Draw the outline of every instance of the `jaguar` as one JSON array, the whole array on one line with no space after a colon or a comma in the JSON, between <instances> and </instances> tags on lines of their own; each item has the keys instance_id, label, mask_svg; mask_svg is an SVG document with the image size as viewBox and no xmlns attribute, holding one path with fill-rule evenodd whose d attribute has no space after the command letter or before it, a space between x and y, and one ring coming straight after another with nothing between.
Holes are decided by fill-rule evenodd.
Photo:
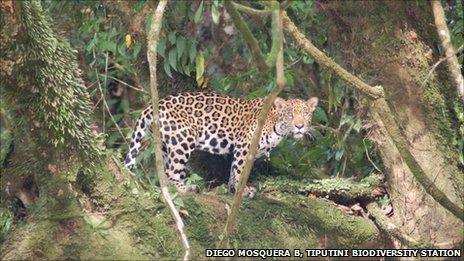
<instances>
[{"instance_id":1,"label":"jaguar","mask_svg":"<svg viewBox=\"0 0 464 261\"><path fill-rule=\"evenodd\" d=\"M216 154L232 154L232 161L228 185L228 192L234 194L250 147L252 136L257 125L258 116L262 108L264 99L260 98L249 100L212 93L197 93L182 93L168 96L159 101L160 128L162 144L162 153L167 177L179 192L197 191L196 186L184 184L187 174L186 164L194 150L201 150ZM301 139L308 130L312 115L318 103L318 97L312 97L305 101L300 99L291 99L285 100L278 97L274 102L269 112L260 137L258 151L256 158L269 155L272 148L276 147L285 136L292 136L297 139ZM142 113L136 123L125 160L125 166L129 168L133 167L141 147L142 140L150 130L153 118L152 114L153 110L152 106L148 106ZM244 192L245 196L253 197L256 192L255 188L247 186Z\"/></svg>"}]
</instances>

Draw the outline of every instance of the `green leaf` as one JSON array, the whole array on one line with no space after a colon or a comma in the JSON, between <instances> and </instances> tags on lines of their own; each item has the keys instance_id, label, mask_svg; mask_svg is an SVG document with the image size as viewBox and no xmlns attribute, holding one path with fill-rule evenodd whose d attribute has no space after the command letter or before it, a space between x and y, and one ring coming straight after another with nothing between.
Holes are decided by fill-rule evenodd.
<instances>
[{"instance_id":1,"label":"green leaf","mask_svg":"<svg viewBox=\"0 0 464 261\"><path fill-rule=\"evenodd\" d=\"M219 22L219 18L220 14L218 10L218 8L219 4L217 0L214 0L212 6L212 13L211 11L212 19L214 24L218 24Z\"/></svg>"},{"instance_id":2,"label":"green leaf","mask_svg":"<svg viewBox=\"0 0 464 261\"><path fill-rule=\"evenodd\" d=\"M203 15L203 1L202 1L199 6L199 7L195 13L194 18L194 22L197 23L202 19Z\"/></svg>"},{"instance_id":3,"label":"green leaf","mask_svg":"<svg viewBox=\"0 0 464 261\"><path fill-rule=\"evenodd\" d=\"M166 45L166 39L162 38L164 39L159 39L157 49L157 53L164 58L167 58L165 57Z\"/></svg>"},{"instance_id":4,"label":"green leaf","mask_svg":"<svg viewBox=\"0 0 464 261\"><path fill-rule=\"evenodd\" d=\"M357 132L359 132L363 126L363 124L362 120L358 118L353 125L353 129Z\"/></svg>"},{"instance_id":5,"label":"green leaf","mask_svg":"<svg viewBox=\"0 0 464 261\"><path fill-rule=\"evenodd\" d=\"M138 53L139 54L141 49L141 45L140 43L136 43L134 46L133 52L132 56L134 59L138 57ZM158 42L158 46L159 48L159 44ZM158 48L158 52L159 54L159 50ZM163 51L164 53L164 50Z\"/></svg>"},{"instance_id":6,"label":"green leaf","mask_svg":"<svg viewBox=\"0 0 464 261\"><path fill-rule=\"evenodd\" d=\"M126 51L127 49L125 43L121 43L117 48L120 55L124 57L127 56Z\"/></svg>"},{"instance_id":7,"label":"green leaf","mask_svg":"<svg viewBox=\"0 0 464 261\"><path fill-rule=\"evenodd\" d=\"M176 36L174 31L171 31L168 35L168 40L172 43L170 44L175 44L176 42Z\"/></svg>"},{"instance_id":8,"label":"green leaf","mask_svg":"<svg viewBox=\"0 0 464 261\"><path fill-rule=\"evenodd\" d=\"M116 123L121 120L124 116L124 114L122 113L117 113L119 114L115 114L114 113L113 118ZM107 125L112 125L114 124L111 120L111 123Z\"/></svg>"},{"instance_id":9,"label":"green leaf","mask_svg":"<svg viewBox=\"0 0 464 261\"><path fill-rule=\"evenodd\" d=\"M130 106L129 105L129 101L127 99L123 99L120 104L120 108L124 111L128 111Z\"/></svg>"},{"instance_id":10,"label":"green leaf","mask_svg":"<svg viewBox=\"0 0 464 261\"><path fill-rule=\"evenodd\" d=\"M116 50L116 43L110 40L105 40L107 41L102 41L101 44L98 44L98 49L101 51L109 51L114 53Z\"/></svg>"},{"instance_id":11,"label":"green leaf","mask_svg":"<svg viewBox=\"0 0 464 261\"><path fill-rule=\"evenodd\" d=\"M187 51L182 52L185 54L179 54L179 49L178 52L178 63L179 63L185 68L188 64L189 58L187 53L185 52ZM185 44L188 46L188 43Z\"/></svg>"},{"instance_id":12,"label":"green leaf","mask_svg":"<svg viewBox=\"0 0 464 261\"><path fill-rule=\"evenodd\" d=\"M191 42L189 50L189 57L191 62L195 61L196 55L197 57L196 41L192 41L194 42Z\"/></svg>"},{"instance_id":13,"label":"green leaf","mask_svg":"<svg viewBox=\"0 0 464 261\"><path fill-rule=\"evenodd\" d=\"M95 34L91 41L88 43L85 49L88 53L89 52L95 47L97 41L97 37L96 34Z\"/></svg>"},{"instance_id":14,"label":"green leaf","mask_svg":"<svg viewBox=\"0 0 464 261\"><path fill-rule=\"evenodd\" d=\"M168 55L168 59L169 63L171 66L172 67L177 71L177 53L175 48L174 48L170 50Z\"/></svg>"},{"instance_id":15,"label":"green leaf","mask_svg":"<svg viewBox=\"0 0 464 261\"><path fill-rule=\"evenodd\" d=\"M340 161L340 160L342 157L344 153L344 149L343 148L336 151L338 152L335 153L335 157L336 161Z\"/></svg>"},{"instance_id":16,"label":"green leaf","mask_svg":"<svg viewBox=\"0 0 464 261\"><path fill-rule=\"evenodd\" d=\"M190 76L190 69L188 65L183 64L182 66L181 64L182 70L183 71L185 75Z\"/></svg>"},{"instance_id":17,"label":"green leaf","mask_svg":"<svg viewBox=\"0 0 464 261\"><path fill-rule=\"evenodd\" d=\"M183 54L186 48L186 38L183 36L179 36L177 39L176 46L178 57L182 57Z\"/></svg>"},{"instance_id":18,"label":"green leaf","mask_svg":"<svg viewBox=\"0 0 464 261\"><path fill-rule=\"evenodd\" d=\"M323 124L328 122L328 118L326 113L322 108L318 107L317 106L313 114L313 120L320 123L324 123Z\"/></svg>"},{"instance_id":19,"label":"green leaf","mask_svg":"<svg viewBox=\"0 0 464 261\"><path fill-rule=\"evenodd\" d=\"M314 63L314 59L310 56L306 55L303 55L303 63L308 64L312 64Z\"/></svg>"},{"instance_id":20,"label":"green leaf","mask_svg":"<svg viewBox=\"0 0 464 261\"><path fill-rule=\"evenodd\" d=\"M348 123L352 123L354 120L353 116L351 115L346 114L342 114L340 121L339 126L342 126Z\"/></svg>"},{"instance_id":21,"label":"green leaf","mask_svg":"<svg viewBox=\"0 0 464 261\"><path fill-rule=\"evenodd\" d=\"M165 59L164 62L164 69L167 75L171 78L172 78L171 67L169 65L166 61Z\"/></svg>"}]
</instances>

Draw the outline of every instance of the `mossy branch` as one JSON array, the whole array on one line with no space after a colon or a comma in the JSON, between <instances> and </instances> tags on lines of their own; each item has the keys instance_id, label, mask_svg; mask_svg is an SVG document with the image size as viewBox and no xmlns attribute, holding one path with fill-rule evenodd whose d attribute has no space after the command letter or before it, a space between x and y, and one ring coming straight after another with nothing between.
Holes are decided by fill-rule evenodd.
<instances>
[{"instance_id":1,"label":"mossy branch","mask_svg":"<svg viewBox=\"0 0 464 261\"><path fill-rule=\"evenodd\" d=\"M260 10L256 9L229 1L225 1L226 10L230 13L234 23L241 33L245 40L254 58L259 69L263 71L267 71L275 65L277 54L281 43L277 39L281 39L280 33L277 29L277 20L279 15L280 5L278 1L272 1L266 4L269 6L270 10ZM237 11L237 9L256 16L266 17L267 15L272 14L272 43L270 51L265 60L262 52L256 39L253 35L241 16Z\"/></svg>"},{"instance_id":2,"label":"mossy branch","mask_svg":"<svg viewBox=\"0 0 464 261\"><path fill-rule=\"evenodd\" d=\"M279 40L282 39L282 35L279 35L283 32L278 30L279 15L280 9L280 5L277 1L273 1L270 5L272 10L272 44L270 52L268 55L266 62L269 67L271 67L276 61L277 56L278 52L281 48L281 46L283 42Z\"/></svg>"},{"instance_id":3,"label":"mossy branch","mask_svg":"<svg viewBox=\"0 0 464 261\"><path fill-rule=\"evenodd\" d=\"M310 40L305 37L285 14L283 17L284 27L301 49L309 54L322 65L332 70L341 78L346 81L354 88L360 91L373 101L373 109L379 116L378 118L383 122L388 134L392 139L402 158L405 162L413 175L422 186L428 194L457 217L464 221L464 210L449 199L443 191L439 190L429 178L425 172L416 160L408 148L407 142L400 130L398 125L385 99L383 88L379 86L372 87L357 77L348 72L312 44Z\"/></svg>"},{"instance_id":4,"label":"mossy branch","mask_svg":"<svg viewBox=\"0 0 464 261\"><path fill-rule=\"evenodd\" d=\"M271 14L273 12L270 10L262 10L256 9L240 4L233 2L234 7L239 10L249 14L251 15L265 17Z\"/></svg>"},{"instance_id":5,"label":"mossy branch","mask_svg":"<svg viewBox=\"0 0 464 261\"><path fill-rule=\"evenodd\" d=\"M370 98L377 99L385 96L382 86L377 86L373 87L367 84L363 81L350 73L343 68L326 55L315 46L313 45L311 41L307 39L305 35L300 32L299 30L286 14L284 14L283 17L284 28L298 45L302 50L308 53L319 63L324 66L332 70L341 78L350 84L354 88L360 91L366 95Z\"/></svg>"},{"instance_id":6,"label":"mossy branch","mask_svg":"<svg viewBox=\"0 0 464 261\"><path fill-rule=\"evenodd\" d=\"M160 32L162 19L167 2L167 0L160 0L157 7L147 36L148 48L147 55L149 64L150 78L150 85L152 96L153 117L152 128L155 144L156 164L156 168L163 196L170 209L177 226L185 252L184 256L184 260L188 260L190 253L190 246L184 230L184 224L181 217L174 204L168 190L165 179L164 161L162 155L162 149L159 119L159 99L157 85L156 64L157 66L157 45Z\"/></svg>"},{"instance_id":7,"label":"mossy branch","mask_svg":"<svg viewBox=\"0 0 464 261\"><path fill-rule=\"evenodd\" d=\"M251 30L249 28L246 23L238 12L233 4L231 0L226 0L224 3L225 8L230 15L235 25L240 32L244 39L248 47L256 62L256 64L261 71L268 71L269 69L268 65L267 65L262 52L257 41L252 34Z\"/></svg>"},{"instance_id":8,"label":"mossy branch","mask_svg":"<svg viewBox=\"0 0 464 261\"><path fill-rule=\"evenodd\" d=\"M265 191L275 191L275 190L292 193L302 193L307 194L309 193L319 197L327 197L337 202L350 202L356 200L367 200L372 199L377 196L379 196L372 192L383 184L383 176L377 174L373 174L357 182L346 178L336 178L316 180L306 180L292 181L282 178L275 178L269 179L264 182Z\"/></svg>"},{"instance_id":9,"label":"mossy branch","mask_svg":"<svg viewBox=\"0 0 464 261\"><path fill-rule=\"evenodd\" d=\"M439 37L447 58L447 62L449 70L454 81L455 81L457 94L460 99L464 104L464 79L461 73L461 66L457 58L456 53L452 45L450 37L450 33L447 25L444 11L440 0L431 0L432 9L434 16L435 23L437 31Z\"/></svg>"},{"instance_id":10,"label":"mossy branch","mask_svg":"<svg viewBox=\"0 0 464 261\"><path fill-rule=\"evenodd\" d=\"M244 191L258 150L258 146L263 127L266 121L269 112L272 107L274 101L280 92L285 86L284 66L283 55L283 32L281 16L283 12L279 11L279 15L277 16L275 25L279 33L275 35L281 36L277 40L280 47L277 54L276 61L276 88L273 88L272 92L264 99L262 108L258 117L256 128L253 133L248 155L247 155L245 163L239 182L238 187L234 195L230 214L227 219L221 241L219 243L219 248L226 248L229 244L228 239L236 224L238 211L242 200Z\"/></svg>"}]
</instances>

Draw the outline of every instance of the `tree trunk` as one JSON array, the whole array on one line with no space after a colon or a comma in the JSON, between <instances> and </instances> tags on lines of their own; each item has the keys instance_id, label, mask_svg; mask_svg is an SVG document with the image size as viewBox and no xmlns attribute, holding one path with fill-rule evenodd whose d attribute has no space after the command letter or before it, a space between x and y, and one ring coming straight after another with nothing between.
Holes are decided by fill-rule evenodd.
<instances>
[{"instance_id":1,"label":"tree trunk","mask_svg":"<svg viewBox=\"0 0 464 261\"><path fill-rule=\"evenodd\" d=\"M457 98L453 82L449 80L447 72L443 70L436 71L433 77L426 79L435 58L433 49L437 41L429 2L395 1L353 1L348 3L332 1L327 3L321 3L321 9L327 16L330 28L328 41L332 50L339 50L343 66L363 78L372 85L382 85L385 89L387 97L394 115L409 143L409 148L416 160L439 189L445 192L448 198L463 208L463 175L457 146L453 146L453 140L458 140L459 123L453 115L453 111L457 108L463 110ZM400 228L401 233L419 242L426 242L437 247L461 246L463 239L463 223L429 196L413 177L406 164L402 161L398 151L379 120L371 116L371 121L377 127L370 130L371 138L377 142L386 172L389 190L395 210L395 214L392 221Z\"/></svg>"}]
</instances>

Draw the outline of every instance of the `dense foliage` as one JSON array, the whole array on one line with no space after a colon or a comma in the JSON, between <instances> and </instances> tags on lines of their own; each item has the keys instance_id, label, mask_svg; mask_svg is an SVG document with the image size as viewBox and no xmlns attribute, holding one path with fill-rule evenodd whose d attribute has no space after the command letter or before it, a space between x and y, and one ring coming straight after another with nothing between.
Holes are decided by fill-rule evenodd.
<instances>
[{"instance_id":1,"label":"dense foliage","mask_svg":"<svg viewBox=\"0 0 464 261\"><path fill-rule=\"evenodd\" d=\"M58 13L53 10L68 10L60 13L62 17L56 17L60 28L78 27L77 33L69 36L73 45L81 52L81 62L86 70L87 85L91 92L95 103L95 114L99 119L99 125L106 135L106 144L122 155L126 148L126 141L130 133L133 120L145 106L140 100L146 93L146 84L143 79L145 60L144 41L122 14L128 15L141 12L151 4L140 1L125 6L110 7L101 2L49 2L52 16ZM261 97L269 92L275 84L272 75L258 73L253 64L251 55L241 37L237 35L230 19L225 15L222 1L192 1L187 5L181 1L175 1L170 4L164 22L158 51L162 76L161 92L165 94L187 91L212 91L250 98ZM363 128L362 112L359 108L358 96L328 72L322 71L308 55L301 56L288 41L285 52L287 87L283 96L305 98L311 95L319 96L322 101L314 116L315 127L304 142L287 140L272 153L271 167L277 171L317 177L316 173L327 175L363 177L372 173L382 164L376 160L376 153ZM305 21L305 29L322 48L326 40L324 29L323 17L315 12L316 5L315 1L294 1L289 7L288 12L295 21ZM270 19L255 22L253 19L250 25L264 52L270 52L271 38L269 29ZM153 150L149 147L141 156L142 165L148 166ZM314 77L314 81L310 86L304 79L309 71ZM145 20L152 18L149 12Z\"/></svg>"}]
</instances>

